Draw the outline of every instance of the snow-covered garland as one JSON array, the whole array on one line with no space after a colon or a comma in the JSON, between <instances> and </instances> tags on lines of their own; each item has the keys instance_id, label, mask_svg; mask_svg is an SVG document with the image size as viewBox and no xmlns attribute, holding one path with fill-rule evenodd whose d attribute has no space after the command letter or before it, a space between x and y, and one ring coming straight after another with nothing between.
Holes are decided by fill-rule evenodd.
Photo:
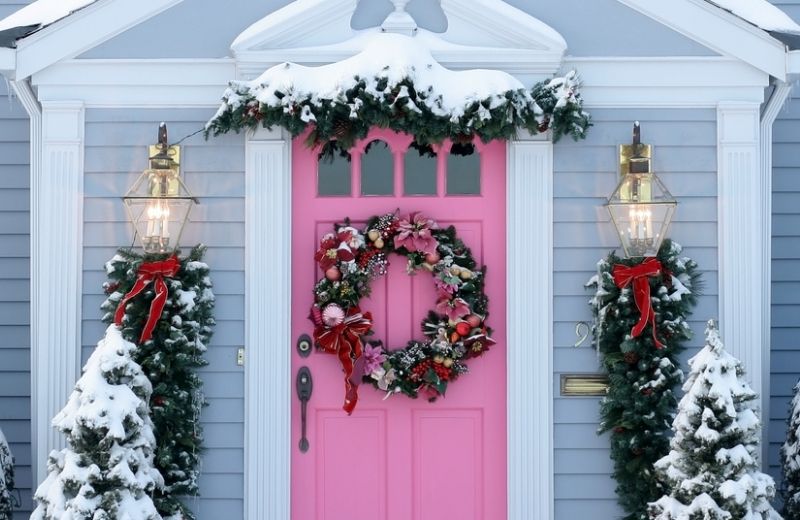
<instances>
[{"instance_id":1,"label":"snow-covered garland","mask_svg":"<svg viewBox=\"0 0 800 520\"><path fill-rule=\"evenodd\" d=\"M645 263L640 259L624 259L613 254L598 262L596 274L586 285L596 291L590 302L594 317L592 332L603 365L609 376L608 395L602 399L600 433L610 431L611 450L619 502L627 514L624 519L647 520L647 504L661 497L664 490L653 470L653 464L669 451L669 429L678 403L673 390L684 378L679 365L679 356L692 333L686 320L695 305L700 283L697 265L693 260L681 256L682 246L665 239L656 258ZM635 334L632 329L640 324L641 313L637 305L636 282L624 284L620 275L638 270L643 274L641 282L649 292L649 297L637 298L652 305L654 319ZM658 269L641 269L646 264Z\"/></svg>"},{"instance_id":2,"label":"snow-covered garland","mask_svg":"<svg viewBox=\"0 0 800 520\"><path fill-rule=\"evenodd\" d=\"M357 387L362 381L390 394L399 393L415 398L421 393L431 400L445 394L448 384L467 372L466 360L482 355L494 342L485 321L488 314L488 300L484 292L485 268L478 266L471 252L457 236L454 227L440 229L435 222L419 213L412 213L407 219L392 213L370 218L362 231L351 226L349 220L335 227L334 233L323 236L315 258L325 275L314 287L315 300L310 317L315 326L314 337L321 350L338 355L345 371L345 410L350 414L357 403ZM360 310L360 299L369 295L372 280L386 273L389 255L394 253L407 257L407 272L412 275L423 270L431 272L438 294L438 300L421 325L426 341L410 340L405 348L390 351L378 341L364 345L362 340L373 333L371 313Z\"/></svg>"},{"instance_id":3,"label":"snow-covered garland","mask_svg":"<svg viewBox=\"0 0 800 520\"><path fill-rule=\"evenodd\" d=\"M784 500L783 511L785 518L793 520L800 519L800 381L794 386L794 396L791 403L790 415L788 419L787 437L781 449L781 454L783 477L781 492Z\"/></svg>"},{"instance_id":4,"label":"snow-covered garland","mask_svg":"<svg viewBox=\"0 0 800 520\"><path fill-rule=\"evenodd\" d=\"M410 38L395 42L397 35L383 35L369 43L361 53L347 60L322 67L310 67L289 63L274 66L256 80L231 82L218 111L206 126L206 137L246 129L282 127L296 137L311 127L307 142L312 147L321 145L326 152L348 150L373 127L387 128L415 136L417 143L423 147L449 139L459 143L469 142L476 136L485 142L513 137L520 127L534 134L550 130L555 141L566 135L582 140L591 124L589 114L583 110L578 74L574 70L563 76L540 82L529 89L504 72L483 70L465 71L450 71L435 61L428 50Z\"/></svg>"},{"instance_id":5,"label":"snow-covered garland","mask_svg":"<svg viewBox=\"0 0 800 520\"><path fill-rule=\"evenodd\" d=\"M12 492L14 489L14 459L2 430L0 430L0 520L10 520L15 502Z\"/></svg>"}]
</instances>

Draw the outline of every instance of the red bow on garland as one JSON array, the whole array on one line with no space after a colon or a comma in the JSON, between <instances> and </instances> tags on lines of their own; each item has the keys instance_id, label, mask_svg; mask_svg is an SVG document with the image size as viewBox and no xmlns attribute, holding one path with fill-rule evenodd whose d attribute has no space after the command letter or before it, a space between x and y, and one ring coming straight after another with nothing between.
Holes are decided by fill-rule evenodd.
<instances>
[{"instance_id":1,"label":"red bow on garland","mask_svg":"<svg viewBox=\"0 0 800 520\"><path fill-rule=\"evenodd\" d=\"M640 336L648 322L651 324L654 342L658 350L665 346L657 339L655 317L650 298L651 292L648 278L660 274L662 267L659 261L655 258L649 258L638 265L630 267L620 264L614 265L612 273L616 286L622 289L632 282L634 299L637 308L640 312L640 318L638 322L632 329L631 334L633 338Z\"/></svg>"},{"instance_id":2,"label":"red bow on garland","mask_svg":"<svg viewBox=\"0 0 800 520\"><path fill-rule=\"evenodd\" d=\"M127 302L139 294L152 282L154 286L155 296L151 304L149 314L140 338L140 343L144 343L151 338L153 331L166 303L168 292L164 277L174 277L180 269L180 264L177 256L173 256L164 261L144 263L139 266L137 273L138 277L132 289L121 300L115 312L115 325L121 326Z\"/></svg>"},{"instance_id":3,"label":"red bow on garland","mask_svg":"<svg viewBox=\"0 0 800 520\"><path fill-rule=\"evenodd\" d=\"M371 331L372 317L370 311L362 314L356 306L349 310L343 322L331 328L324 325L317 326L314 333L315 339L323 351L333 354L337 354L345 374L345 400L343 408L348 414L352 413L358 400L358 385L353 383L350 379L354 370L354 363L362 354L361 336Z\"/></svg>"}]
</instances>

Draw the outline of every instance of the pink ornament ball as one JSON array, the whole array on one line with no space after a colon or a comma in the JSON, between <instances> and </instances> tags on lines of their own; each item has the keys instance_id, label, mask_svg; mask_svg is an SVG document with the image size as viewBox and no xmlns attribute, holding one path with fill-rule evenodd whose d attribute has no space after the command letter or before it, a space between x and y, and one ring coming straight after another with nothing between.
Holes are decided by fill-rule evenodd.
<instances>
[{"instance_id":1,"label":"pink ornament ball","mask_svg":"<svg viewBox=\"0 0 800 520\"><path fill-rule=\"evenodd\" d=\"M432 253L427 253L425 256L425 262L432 265L438 263L441 259L440 255L436 252L430 252Z\"/></svg>"},{"instance_id":2,"label":"pink ornament ball","mask_svg":"<svg viewBox=\"0 0 800 520\"><path fill-rule=\"evenodd\" d=\"M335 304L330 304L324 308L322 315L322 320L325 325L329 327L333 327L337 326L343 322L345 317L345 312L339 305Z\"/></svg>"},{"instance_id":3,"label":"pink ornament ball","mask_svg":"<svg viewBox=\"0 0 800 520\"><path fill-rule=\"evenodd\" d=\"M341 273L338 267L335 266L330 268L325 272L325 277L330 281L338 281L341 277Z\"/></svg>"}]
</instances>

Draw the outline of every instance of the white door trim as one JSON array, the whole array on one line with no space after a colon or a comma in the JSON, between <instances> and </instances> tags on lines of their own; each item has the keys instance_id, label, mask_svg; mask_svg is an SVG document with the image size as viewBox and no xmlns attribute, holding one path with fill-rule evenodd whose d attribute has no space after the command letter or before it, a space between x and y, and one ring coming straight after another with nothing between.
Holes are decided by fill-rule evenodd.
<instances>
[{"instance_id":1,"label":"white door trim","mask_svg":"<svg viewBox=\"0 0 800 520\"><path fill-rule=\"evenodd\" d=\"M290 331L291 285L291 141L284 133L261 131L248 137L246 145L246 300L245 323L247 354L245 374L245 520L286 520L290 517L291 389ZM508 143L507 210L507 337L507 415L508 519L553 518L553 490L552 247L553 146L552 141L530 138ZM534 315L543 326L531 328L527 326Z\"/></svg>"},{"instance_id":2,"label":"white door trim","mask_svg":"<svg viewBox=\"0 0 800 520\"><path fill-rule=\"evenodd\" d=\"M554 519L553 458L553 356L552 352L553 300L553 142L533 139L508 142L507 191L507 421L508 520Z\"/></svg>"},{"instance_id":3,"label":"white door trim","mask_svg":"<svg viewBox=\"0 0 800 520\"><path fill-rule=\"evenodd\" d=\"M286 520L290 519L291 389L291 233L291 140L281 131L260 130L248 135L246 143L245 184L246 203L245 224L246 231L245 254L245 338L246 346L245 379L244 459L244 517L248 520Z\"/></svg>"}]
</instances>

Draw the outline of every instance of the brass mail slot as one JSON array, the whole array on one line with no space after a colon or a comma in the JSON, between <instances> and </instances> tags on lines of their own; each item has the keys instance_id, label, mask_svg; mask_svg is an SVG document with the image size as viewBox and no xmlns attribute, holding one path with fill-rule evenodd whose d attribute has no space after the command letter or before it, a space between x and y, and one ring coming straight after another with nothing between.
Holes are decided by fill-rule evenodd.
<instances>
[{"instance_id":1,"label":"brass mail slot","mask_svg":"<svg viewBox=\"0 0 800 520\"><path fill-rule=\"evenodd\" d=\"M607 394L609 382L607 375L597 374L562 374L560 380L561 396L603 396Z\"/></svg>"}]
</instances>

